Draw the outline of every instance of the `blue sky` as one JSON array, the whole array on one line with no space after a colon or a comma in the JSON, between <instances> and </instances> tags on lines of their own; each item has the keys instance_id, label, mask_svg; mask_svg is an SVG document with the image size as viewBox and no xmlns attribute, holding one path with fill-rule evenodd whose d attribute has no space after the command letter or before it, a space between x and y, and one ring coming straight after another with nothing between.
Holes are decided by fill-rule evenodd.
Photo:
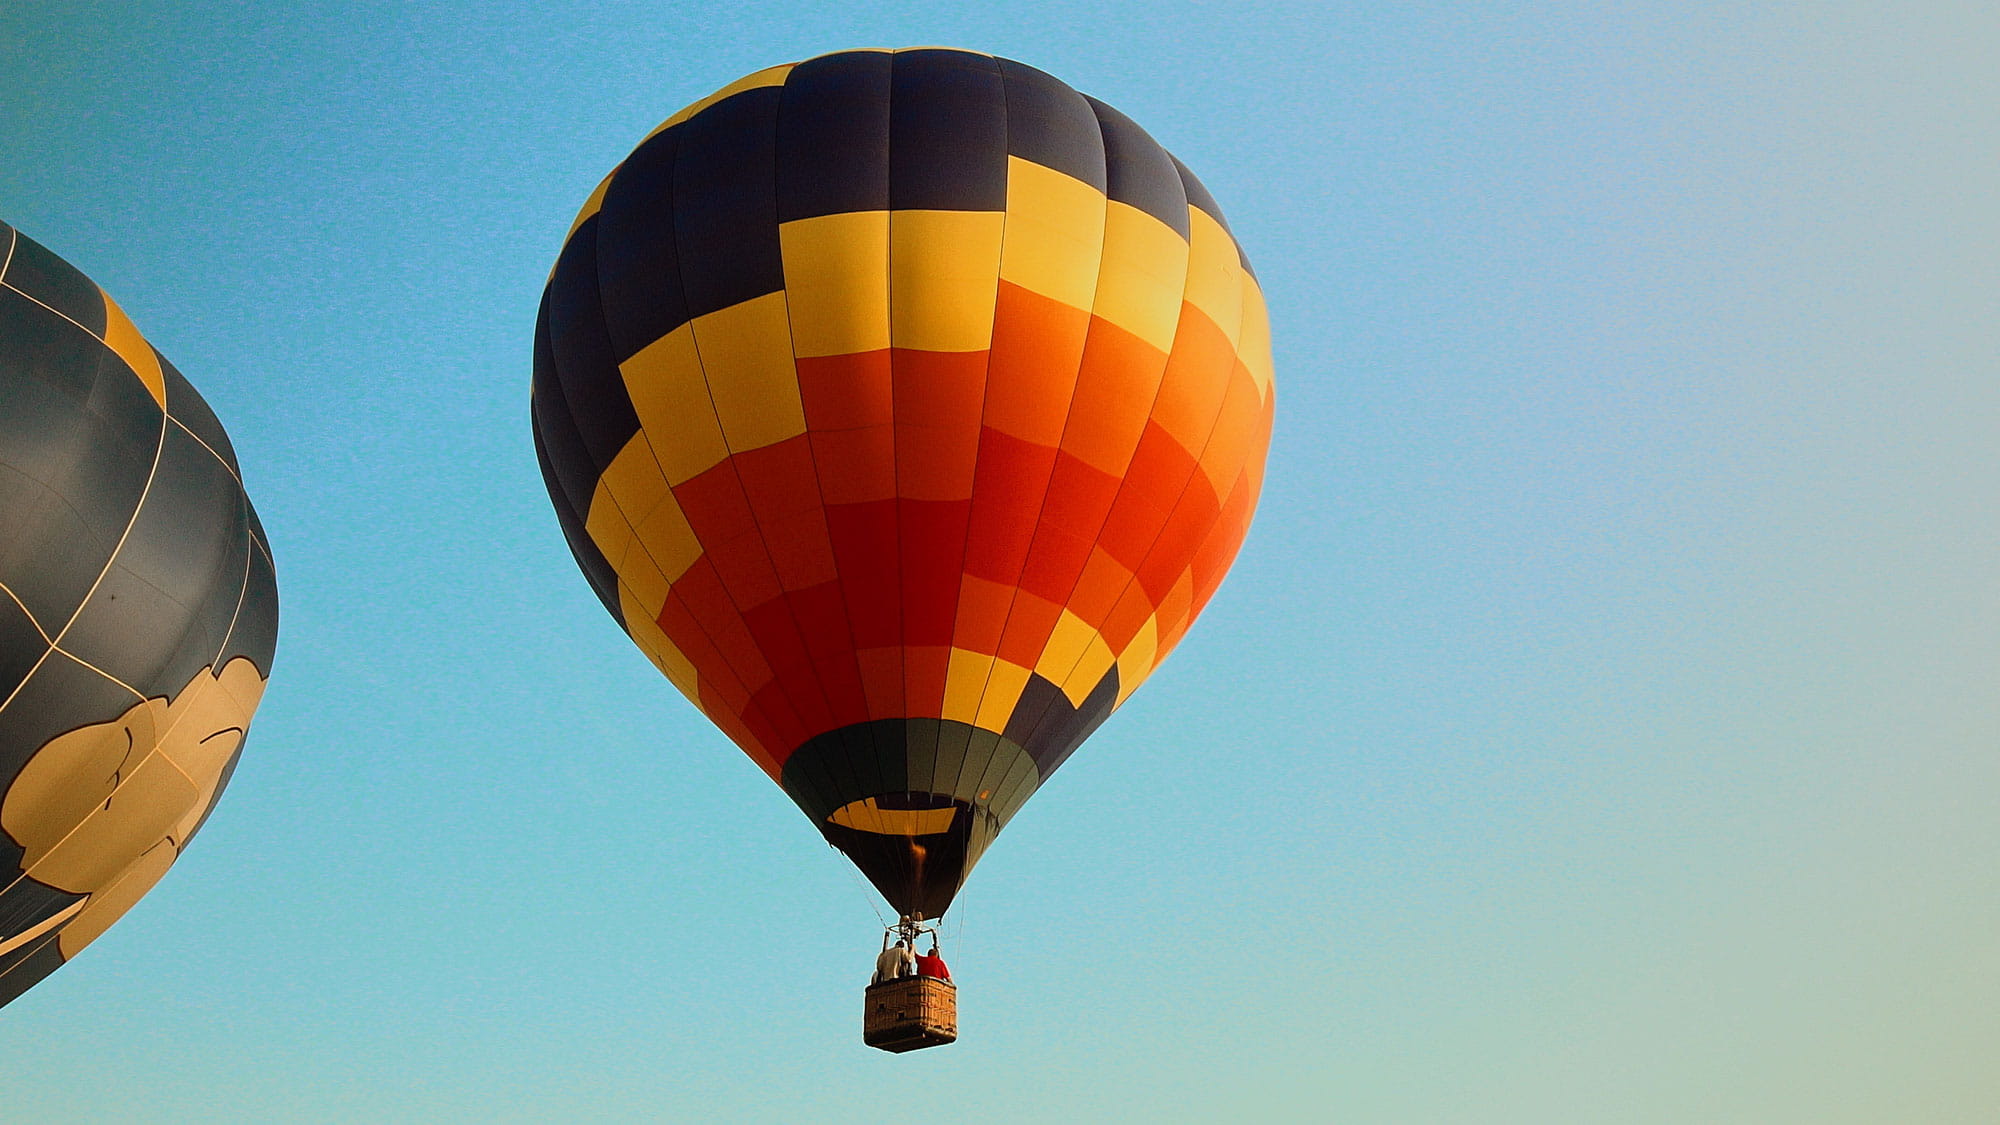
<instances>
[{"instance_id":1,"label":"blue sky","mask_svg":"<svg viewBox=\"0 0 2000 1125\"><path fill-rule=\"evenodd\" d=\"M876 1120L902 1106L979 1121L1980 1122L2000 1098L1989 1049L2000 1036L2000 519L2000 355L1997 18L1982 6L995 4L953 14L915 3L229 5L140 1L12 6L0 15L0 215L105 285L227 424L277 557L284 621L274 677L234 781L189 857L87 953L0 1013L1 1116L54 1121ZM1033 800L979 866L947 930L965 1037L950 1049L892 1058L859 1045L857 1008L879 927L871 895L781 793L664 683L597 605L563 548L528 443L527 388L535 302L572 214L600 177L670 112L750 70L843 47L937 42L1036 64L1133 116L1205 179L1270 296L1281 401L1259 520L1229 581L1179 651Z\"/></svg>"}]
</instances>

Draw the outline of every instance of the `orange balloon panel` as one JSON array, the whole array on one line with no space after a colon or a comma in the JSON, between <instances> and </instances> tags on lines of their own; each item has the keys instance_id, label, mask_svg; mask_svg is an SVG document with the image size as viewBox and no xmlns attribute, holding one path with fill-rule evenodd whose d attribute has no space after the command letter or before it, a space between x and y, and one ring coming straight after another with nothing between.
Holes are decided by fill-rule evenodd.
<instances>
[{"instance_id":1,"label":"orange balloon panel","mask_svg":"<svg viewBox=\"0 0 2000 1125\"><path fill-rule=\"evenodd\" d=\"M1031 793L1158 664L1217 588L1253 513L1273 413L1269 336L1261 292L1213 200L1193 176L1126 117L1026 65L965 51L850 51L756 73L669 119L602 183L579 215L551 276L538 322L533 419L544 474L573 552L607 607L664 674L774 778L901 911L940 915L984 847Z\"/></svg>"}]
</instances>

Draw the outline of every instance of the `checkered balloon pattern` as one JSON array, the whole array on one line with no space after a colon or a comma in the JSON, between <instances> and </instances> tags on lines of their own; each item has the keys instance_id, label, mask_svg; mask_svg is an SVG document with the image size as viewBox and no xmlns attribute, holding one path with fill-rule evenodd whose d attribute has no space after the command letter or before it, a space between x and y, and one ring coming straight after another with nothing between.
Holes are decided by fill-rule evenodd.
<instances>
[{"instance_id":1,"label":"checkered balloon pattern","mask_svg":"<svg viewBox=\"0 0 2000 1125\"><path fill-rule=\"evenodd\" d=\"M976 859L1024 801L1173 649L1225 577L1255 509L1274 414L1269 332L1262 292L1217 205L1193 174L1127 117L1038 70L1009 60L957 50L849 51L756 72L667 119L595 189L572 227L547 285L537 327L532 414L540 463L570 548L607 609L662 672L785 791L900 912L942 915Z\"/></svg>"}]
</instances>

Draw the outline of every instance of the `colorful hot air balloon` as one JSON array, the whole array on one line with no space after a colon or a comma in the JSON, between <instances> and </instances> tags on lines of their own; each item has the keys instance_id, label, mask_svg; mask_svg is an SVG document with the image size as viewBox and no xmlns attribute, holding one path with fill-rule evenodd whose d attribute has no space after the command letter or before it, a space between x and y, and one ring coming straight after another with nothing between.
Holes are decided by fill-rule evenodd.
<instances>
[{"instance_id":1,"label":"colorful hot air balloon","mask_svg":"<svg viewBox=\"0 0 2000 1125\"><path fill-rule=\"evenodd\" d=\"M7 1003L74 956L154 885L198 830L234 768L247 727L267 682L277 629L277 593L265 535L243 490L232 448L214 414L179 372L150 346L108 294L46 248L0 223L0 1004Z\"/></svg>"},{"instance_id":2,"label":"colorful hot air balloon","mask_svg":"<svg viewBox=\"0 0 2000 1125\"><path fill-rule=\"evenodd\" d=\"M1034 68L979 53L918 49L843 52L754 73L670 117L600 184L578 215L546 288L537 329L532 420L544 476L573 553L610 613L671 681L763 768L901 913L941 916L977 858L1018 808L1170 651L1216 589L1245 535L1257 497L1274 406L1268 328L1262 293L1214 201L1194 176L1126 117Z\"/></svg>"}]
</instances>

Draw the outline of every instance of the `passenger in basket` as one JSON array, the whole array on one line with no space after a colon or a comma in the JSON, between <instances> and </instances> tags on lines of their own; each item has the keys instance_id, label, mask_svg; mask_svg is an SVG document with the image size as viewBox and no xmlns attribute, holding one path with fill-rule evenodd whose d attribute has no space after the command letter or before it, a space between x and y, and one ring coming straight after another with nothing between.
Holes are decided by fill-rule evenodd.
<instances>
[{"instance_id":1,"label":"passenger in basket","mask_svg":"<svg viewBox=\"0 0 2000 1125\"><path fill-rule=\"evenodd\" d=\"M920 976L947 981L951 979L945 963L939 954L935 938L929 952L916 956L915 961L916 973Z\"/></svg>"},{"instance_id":2,"label":"passenger in basket","mask_svg":"<svg viewBox=\"0 0 2000 1125\"><path fill-rule=\"evenodd\" d=\"M908 940L899 938L893 946L885 948L878 957L875 971L871 984L916 975L917 965Z\"/></svg>"}]
</instances>

